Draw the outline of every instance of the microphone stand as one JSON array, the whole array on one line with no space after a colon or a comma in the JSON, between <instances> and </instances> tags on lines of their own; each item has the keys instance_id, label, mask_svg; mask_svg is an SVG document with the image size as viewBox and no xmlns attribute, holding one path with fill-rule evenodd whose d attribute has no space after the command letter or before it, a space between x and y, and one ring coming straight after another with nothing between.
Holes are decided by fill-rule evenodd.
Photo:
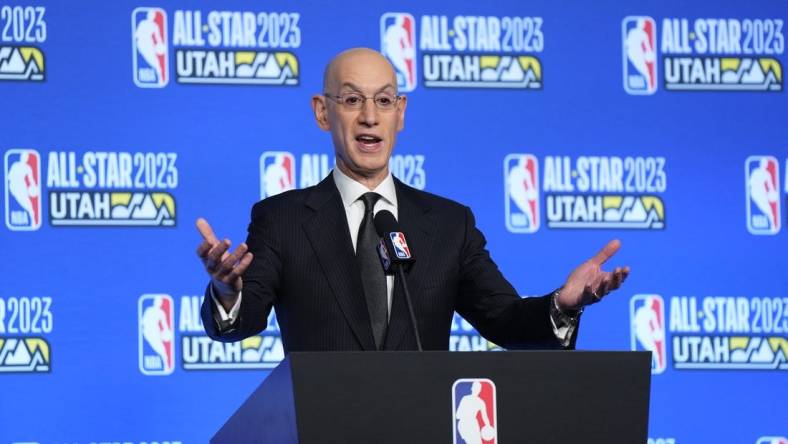
<instances>
[{"instance_id":1,"label":"microphone stand","mask_svg":"<svg viewBox=\"0 0 788 444\"><path fill-rule=\"evenodd\" d=\"M405 277L404 268L401 264L395 264L398 271L398 276L402 283L406 303L410 317L411 325L413 328L417 346L417 350L420 352L423 351L422 344L421 345L420 335L411 300L410 294L408 288L407 282Z\"/></svg>"}]
</instances>

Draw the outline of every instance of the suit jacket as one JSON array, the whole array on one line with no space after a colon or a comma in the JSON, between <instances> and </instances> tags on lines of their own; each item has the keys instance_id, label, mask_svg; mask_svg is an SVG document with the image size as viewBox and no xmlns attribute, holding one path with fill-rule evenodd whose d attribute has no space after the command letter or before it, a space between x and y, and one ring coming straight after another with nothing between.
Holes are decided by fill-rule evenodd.
<instances>
[{"instance_id":1,"label":"suit jacket","mask_svg":"<svg viewBox=\"0 0 788 444\"><path fill-rule=\"evenodd\" d=\"M320 184L305 189L289 191L263 200L253 207L247 243L255 258L243 276L243 294L238 318L232 327L221 331L215 320L215 308L207 290L202 309L202 317L208 336L221 341L235 341L260 333L266 326L271 307L275 308L285 351L336 351L375 350L374 338L343 204L331 173ZM407 277L424 350L448 350L453 311L457 311L487 339L507 349L544 348L562 348L554 333L549 313L550 297L521 298L500 272L485 248L485 239L477 228L470 209L453 201L412 188L395 179L399 221L416 260ZM395 285L384 350L414 350L416 345L398 278Z\"/></svg>"}]
</instances>

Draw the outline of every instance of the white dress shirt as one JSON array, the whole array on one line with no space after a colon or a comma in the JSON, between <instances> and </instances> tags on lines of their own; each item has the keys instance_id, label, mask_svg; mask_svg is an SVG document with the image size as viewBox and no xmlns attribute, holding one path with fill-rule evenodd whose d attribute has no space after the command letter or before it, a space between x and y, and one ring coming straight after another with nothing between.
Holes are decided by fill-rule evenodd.
<instances>
[{"instance_id":1,"label":"white dress shirt","mask_svg":"<svg viewBox=\"0 0 788 444\"><path fill-rule=\"evenodd\" d=\"M348 223L348 227L354 250L357 244L358 230L364 216L365 207L360 197L370 191L367 187L345 175L338 168L334 168L332 172L334 181L339 191L344 207ZM373 210L375 214L382 210L389 210L398 220L397 200L395 186L390 172L387 177L372 191L380 194L381 198L377 200ZM577 324L576 320L561 315L560 311L550 310L550 317L555 335L564 346L568 346L573 332ZM225 310L213 293L213 286L211 286L212 297L222 323L234 323L238 315L242 297L241 291L235 303L229 311ZM394 275L386 275L388 312L390 317L393 294L394 282Z\"/></svg>"}]
</instances>

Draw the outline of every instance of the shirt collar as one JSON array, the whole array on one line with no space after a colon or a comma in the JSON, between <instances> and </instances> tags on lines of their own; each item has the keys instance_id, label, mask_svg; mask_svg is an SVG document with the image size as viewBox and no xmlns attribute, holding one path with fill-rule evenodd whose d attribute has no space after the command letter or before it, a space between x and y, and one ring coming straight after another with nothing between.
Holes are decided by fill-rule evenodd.
<instances>
[{"instance_id":1,"label":"shirt collar","mask_svg":"<svg viewBox=\"0 0 788 444\"><path fill-rule=\"evenodd\" d=\"M361 197L365 193L370 191L367 187L352 179L342 172L338 168L334 168L332 174L336 185L340 193L344 206L346 209ZM392 174L389 172L385 179L372 191L379 194L390 204L397 208L397 203L396 192Z\"/></svg>"}]
</instances>

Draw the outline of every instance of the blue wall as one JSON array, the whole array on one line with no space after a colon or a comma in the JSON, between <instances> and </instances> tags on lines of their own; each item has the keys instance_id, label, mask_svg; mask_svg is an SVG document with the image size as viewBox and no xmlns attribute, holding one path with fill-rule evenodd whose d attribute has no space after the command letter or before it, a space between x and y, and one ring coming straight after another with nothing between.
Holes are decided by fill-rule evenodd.
<instances>
[{"instance_id":1,"label":"blue wall","mask_svg":"<svg viewBox=\"0 0 788 444\"><path fill-rule=\"evenodd\" d=\"M788 282L785 277L788 134L784 83L787 6L782 2L548 2L399 1L394 7L360 1L318 2L169 1L154 7L125 1L0 3L0 150L3 154L3 223L0 239L0 442L205 442L283 356L274 321L261 337L228 346L206 339L197 313L207 279L193 251L199 240L193 221L205 216L220 235L242 242L252 204L277 188L265 179L283 174L284 188L309 186L320 180L335 163L330 138L316 127L309 106L310 96L321 91L322 68L336 52L358 45L384 50L397 67L409 107L391 165L396 175L411 184L471 206L495 260L522 295L546 294L560 285L570 271L613 237L621 239L624 247L608 266L630 265L633 272L623 288L584 312L578 348L588 350L654 350L649 436L652 443L770 443L787 434ZM496 349L457 318L452 334L453 350ZM408 42L395 51L385 46L386 38Z\"/></svg>"}]
</instances>

